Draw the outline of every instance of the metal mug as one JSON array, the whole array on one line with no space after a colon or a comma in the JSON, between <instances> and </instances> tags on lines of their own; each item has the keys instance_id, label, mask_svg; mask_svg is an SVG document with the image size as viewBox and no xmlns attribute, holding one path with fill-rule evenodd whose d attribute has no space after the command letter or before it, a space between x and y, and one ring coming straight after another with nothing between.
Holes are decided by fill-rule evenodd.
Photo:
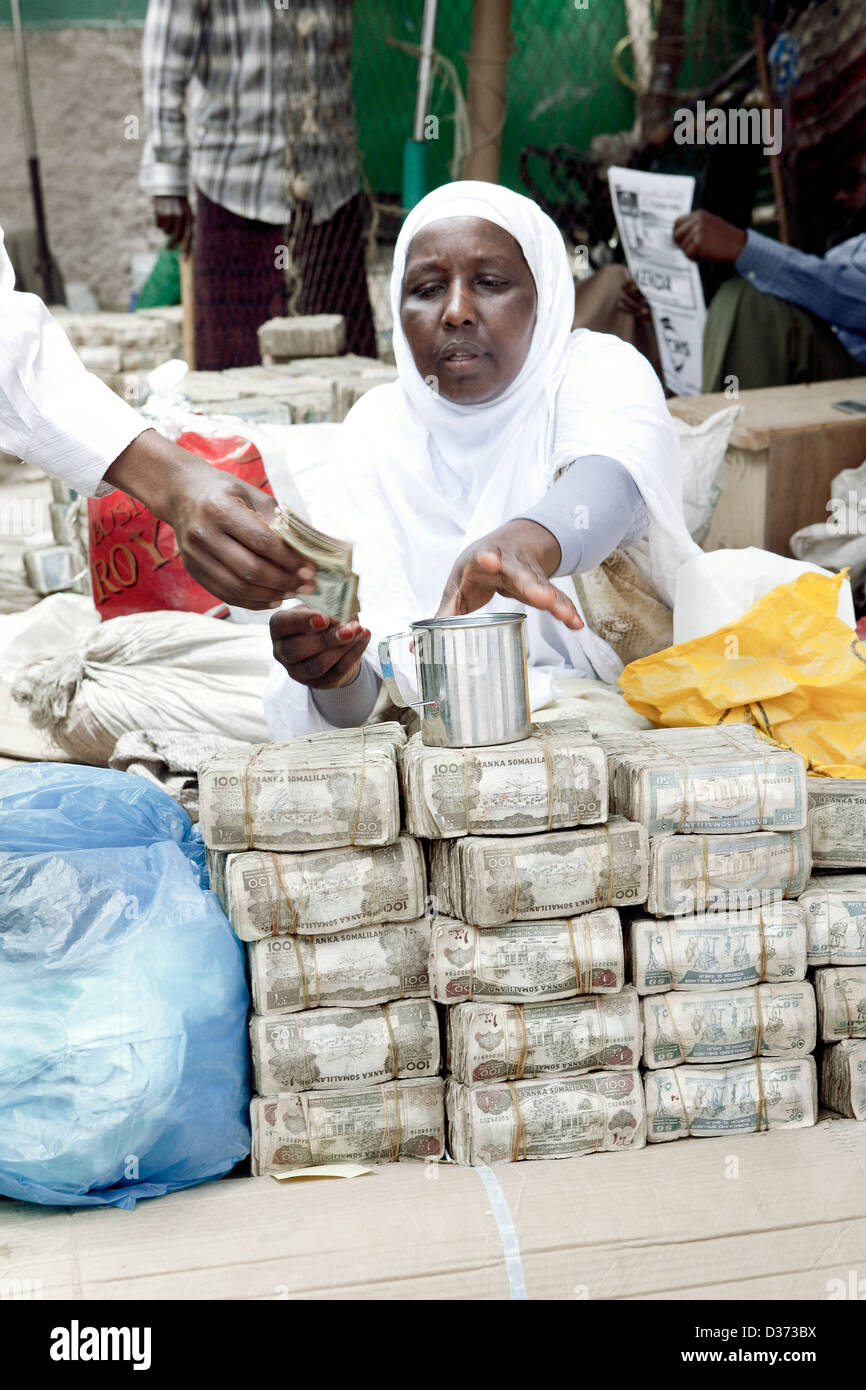
<instances>
[{"instance_id":1,"label":"metal mug","mask_svg":"<svg viewBox=\"0 0 866 1390\"><path fill-rule=\"evenodd\" d=\"M421 734L424 744L440 747L467 747L492 745L522 740L530 735L529 702L524 633L526 613L479 613L463 617L435 618L412 623L410 631L395 634L379 642L379 655L384 681L391 699L397 706L417 708L421 714ZM420 701L407 700L399 686L392 665L391 644L401 639L414 639Z\"/></svg>"}]
</instances>

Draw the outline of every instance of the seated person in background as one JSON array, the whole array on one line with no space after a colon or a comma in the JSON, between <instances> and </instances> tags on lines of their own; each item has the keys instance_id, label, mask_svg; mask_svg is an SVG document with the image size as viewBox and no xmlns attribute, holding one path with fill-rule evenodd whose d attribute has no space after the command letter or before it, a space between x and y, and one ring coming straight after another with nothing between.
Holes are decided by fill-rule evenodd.
<instances>
[{"instance_id":1,"label":"seated person in background","mask_svg":"<svg viewBox=\"0 0 866 1390\"><path fill-rule=\"evenodd\" d=\"M674 240L691 260L732 263L737 274L721 284L710 302L704 334L702 391L719 393L733 376L741 390L866 375L866 233L852 236L833 247L822 259L750 230L746 231L702 210L680 217L674 225ZM856 184L836 195L854 214L866 209L866 153L855 166ZM625 283L619 307L648 322L650 308L631 278Z\"/></svg>"},{"instance_id":2,"label":"seated person in background","mask_svg":"<svg viewBox=\"0 0 866 1390\"><path fill-rule=\"evenodd\" d=\"M408 215L396 244L391 289L398 381L366 392L343 422L340 478L316 524L354 540L362 608L361 621L340 625L301 605L274 613L271 624L276 663L264 700L273 738L362 723L372 712L380 684L379 666L365 654L368 644L428 616L525 609L531 705L536 708L551 697L556 675L574 674L614 681L622 665L608 644L584 626L568 575L597 566L618 546L640 537L648 526L654 580L670 604L677 567L697 551L683 520L679 446L657 377L639 352L612 336L573 329L574 287L564 242L554 223L529 199L494 184L463 181L434 190ZM407 644L403 684L415 683Z\"/></svg>"}]
</instances>

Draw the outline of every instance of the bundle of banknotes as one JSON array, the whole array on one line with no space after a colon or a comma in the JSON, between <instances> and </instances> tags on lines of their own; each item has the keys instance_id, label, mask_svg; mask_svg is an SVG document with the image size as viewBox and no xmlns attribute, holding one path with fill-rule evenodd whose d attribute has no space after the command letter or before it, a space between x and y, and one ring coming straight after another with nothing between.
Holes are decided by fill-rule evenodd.
<instances>
[{"instance_id":1,"label":"bundle of banknotes","mask_svg":"<svg viewBox=\"0 0 866 1390\"><path fill-rule=\"evenodd\" d=\"M334 1090L353 1085L374 1085L399 1079L436 1076L440 1066L439 1026L435 1005L428 999L399 1000L376 1007L321 1008L273 1017L252 1016L250 1032L255 1089L262 1097L298 1090Z\"/></svg>"},{"instance_id":2,"label":"bundle of banknotes","mask_svg":"<svg viewBox=\"0 0 866 1390\"><path fill-rule=\"evenodd\" d=\"M822 1103L830 1109L860 1121L866 1121L866 1040L853 1039L842 1041L824 1048L822 1060L820 1094Z\"/></svg>"},{"instance_id":3,"label":"bundle of banknotes","mask_svg":"<svg viewBox=\"0 0 866 1390\"><path fill-rule=\"evenodd\" d=\"M622 929L617 909L603 909L571 918L517 922L494 928L482 928L446 917L433 917L429 964L430 992L435 1001L447 1005L464 999L517 1003L568 998L587 994L618 993L624 985Z\"/></svg>"},{"instance_id":4,"label":"bundle of banknotes","mask_svg":"<svg viewBox=\"0 0 866 1390\"><path fill-rule=\"evenodd\" d=\"M691 1137L708 1137L758 1131L810 1127L816 1123L818 1107L816 1065L812 1055L793 1059L756 1059L717 1066L680 1066L645 1073L647 1142L664 1142Z\"/></svg>"},{"instance_id":5,"label":"bundle of banknotes","mask_svg":"<svg viewBox=\"0 0 866 1390\"><path fill-rule=\"evenodd\" d=\"M813 1053L816 1043L816 1014L815 993L809 981L763 984L740 990L677 992L644 998L642 1004L644 1028L644 1065L650 1069L677 1066L683 1063L723 1063L758 1057L799 1057Z\"/></svg>"},{"instance_id":6,"label":"bundle of banknotes","mask_svg":"<svg viewBox=\"0 0 866 1390\"><path fill-rule=\"evenodd\" d=\"M638 914L631 920L628 931L628 954L633 982L641 995L678 990L727 990L764 982L804 980L807 966L805 913L801 903L781 900L762 908L692 914L670 918L652 918Z\"/></svg>"},{"instance_id":7,"label":"bundle of banknotes","mask_svg":"<svg viewBox=\"0 0 866 1390\"><path fill-rule=\"evenodd\" d=\"M702 728L670 729L626 733L621 737L602 737L599 741L607 752L612 810L644 825L651 834L670 832L682 834L742 833L760 830L799 830L807 824L806 768L803 758L766 740L750 725Z\"/></svg>"},{"instance_id":8,"label":"bundle of banknotes","mask_svg":"<svg viewBox=\"0 0 866 1390\"><path fill-rule=\"evenodd\" d=\"M247 754L227 753L210 758L199 770L200 820L204 842L209 848L230 851L252 849L298 852L329 848L391 844L401 830L397 751L406 741L401 725L391 722L297 738L285 744L264 744Z\"/></svg>"},{"instance_id":9,"label":"bundle of banknotes","mask_svg":"<svg viewBox=\"0 0 866 1390\"><path fill-rule=\"evenodd\" d=\"M431 936L430 921L423 917L407 923L385 923L323 936L270 937L250 943L248 954L253 1007L258 1015L284 1014L326 1006L361 1008L403 998L427 997L431 991L428 970Z\"/></svg>"},{"instance_id":10,"label":"bundle of banknotes","mask_svg":"<svg viewBox=\"0 0 866 1390\"><path fill-rule=\"evenodd\" d=\"M824 869L866 869L866 780L809 776L807 780L808 820L814 867Z\"/></svg>"},{"instance_id":11,"label":"bundle of banknotes","mask_svg":"<svg viewBox=\"0 0 866 1390\"><path fill-rule=\"evenodd\" d=\"M824 1042L833 1042L853 1038L866 1038L866 966L845 967L833 966L816 969L814 975L817 1004L819 1035Z\"/></svg>"},{"instance_id":12,"label":"bundle of banknotes","mask_svg":"<svg viewBox=\"0 0 866 1390\"><path fill-rule=\"evenodd\" d=\"M445 1155L444 1093L441 1077L418 1080L400 1080L379 1085L349 1087L331 1091L288 1092L275 1097L253 1097L251 1108L252 1175L278 1174L300 1168L336 1163L380 1163L407 1159L438 1160Z\"/></svg>"},{"instance_id":13,"label":"bundle of banknotes","mask_svg":"<svg viewBox=\"0 0 866 1390\"><path fill-rule=\"evenodd\" d=\"M797 898L803 891L812 869L808 830L797 830L790 832L763 831L733 836L729 834L693 835L666 834L651 836L647 909L656 915L665 916L728 908L740 909L769 904L780 898Z\"/></svg>"},{"instance_id":14,"label":"bundle of banknotes","mask_svg":"<svg viewBox=\"0 0 866 1390\"><path fill-rule=\"evenodd\" d=\"M313 592L302 596L304 604L342 622L358 617L358 577L353 570L353 544L330 536L320 531L286 505L279 505L272 526L276 534L316 567L316 572Z\"/></svg>"},{"instance_id":15,"label":"bundle of banknotes","mask_svg":"<svg viewBox=\"0 0 866 1390\"><path fill-rule=\"evenodd\" d=\"M621 907L640 904L647 898L648 836L645 828L616 816L604 825L550 833L509 837L473 837L433 842L431 854L431 887L438 910L476 926L498 926L513 921L552 917L568 917L606 906Z\"/></svg>"},{"instance_id":16,"label":"bundle of banknotes","mask_svg":"<svg viewBox=\"0 0 866 1390\"><path fill-rule=\"evenodd\" d=\"M223 872L225 909L238 936L247 942L278 934L323 935L380 923L413 921L424 913L426 898L426 871L422 850L416 838L402 834L392 844L377 848L344 848L300 854L250 851L228 855Z\"/></svg>"},{"instance_id":17,"label":"bundle of banknotes","mask_svg":"<svg viewBox=\"0 0 866 1390\"><path fill-rule=\"evenodd\" d=\"M806 917L808 962L813 966L836 964L843 965L866 965L866 873L853 874L818 874L809 879L799 901Z\"/></svg>"},{"instance_id":18,"label":"bundle of banknotes","mask_svg":"<svg viewBox=\"0 0 866 1390\"><path fill-rule=\"evenodd\" d=\"M547 1003L518 1004L460 1003L447 1011L447 1063L454 1080L463 1084L578 1074L594 1070L635 1070L640 1057L642 1028L639 999L633 988L627 987L620 993Z\"/></svg>"},{"instance_id":19,"label":"bundle of banknotes","mask_svg":"<svg viewBox=\"0 0 866 1390\"><path fill-rule=\"evenodd\" d=\"M427 747L418 733L410 739L400 757L407 827L413 834L434 839L476 834L515 835L603 822L607 817L607 776L605 754L586 731L584 719L564 719L533 725L531 737L506 745L459 749Z\"/></svg>"},{"instance_id":20,"label":"bundle of banknotes","mask_svg":"<svg viewBox=\"0 0 866 1390\"><path fill-rule=\"evenodd\" d=\"M456 1162L465 1165L488 1165L524 1160L573 1157L599 1151L643 1147L645 1143L645 1110L643 1089L638 1071L596 1072L583 1076L469 1085L448 1079L446 1090L449 1151Z\"/></svg>"}]
</instances>

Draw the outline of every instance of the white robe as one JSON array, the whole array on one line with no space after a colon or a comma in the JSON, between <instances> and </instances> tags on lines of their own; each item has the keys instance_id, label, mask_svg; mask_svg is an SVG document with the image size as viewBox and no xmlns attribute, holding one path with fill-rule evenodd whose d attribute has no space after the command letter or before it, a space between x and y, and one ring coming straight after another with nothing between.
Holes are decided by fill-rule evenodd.
<instances>
[{"instance_id":1,"label":"white robe","mask_svg":"<svg viewBox=\"0 0 866 1390\"><path fill-rule=\"evenodd\" d=\"M680 448L659 381L645 357L616 337L571 329L574 309L573 282L565 248L555 224L530 200L495 185L460 182L433 191L407 217L396 247L391 289L398 382L370 390L350 411L342 430L340 483L313 520L322 528L353 539L360 582L361 622L373 632L368 656L377 667L376 642L436 613L452 564L464 547L533 506L572 459L592 454L613 457L631 473L648 509L651 568L658 591L672 605L676 570L697 551L683 520ZM420 377L400 325L400 297L407 250L416 231L443 217L480 216L506 228L518 240L536 283L538 302L535 327L527 357L515 381L497 399L480 406L454 404L430 389ZM555 677L570 674L615 680L623 666L609 645L586 627L575 633L547 613L495 594L487 611L525 610L531 705L536 709L551 697ZM275 664L264 699L271 735L280 739L330 727L313 703L309 691ZM394 666L404 688L414 688L414 663L405 643ZM568 578L553 581L576 603L574 586ZM592 517L577 516L574 524L592 526Z\"/></svg>"}]
</instances>

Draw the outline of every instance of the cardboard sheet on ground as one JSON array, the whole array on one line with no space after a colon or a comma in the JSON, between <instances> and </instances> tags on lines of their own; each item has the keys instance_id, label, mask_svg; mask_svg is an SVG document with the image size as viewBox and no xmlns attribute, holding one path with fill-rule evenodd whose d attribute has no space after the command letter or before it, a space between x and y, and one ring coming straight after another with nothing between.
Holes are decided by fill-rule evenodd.
<instances>
[{"instance_id":1,"label":"cardboard sheet on ground","mask_svg":"<svg viewBox=\"0 0 866 1390\"><path fill-rule=\"evenodd\" d=\"M695 180L690 176L663 174L611 166L608 175L617 225L631 276L649 303L667 389L678 395L699 394L702 386L702 348L706 309L698 266L683 254L672 238L675 219L691 211Z\"/></svg>"},{"instance_id":2,"label":"cardboard sheet on ground","mask_svg":"<svg viewBox=\"0 0 866 1390\"><path fill-rule=\"evenodd\" d=\"M805 574L793 582L772 589L741 617L711 633L667 649L627 666L619 680L629 705L657 725L668 727L750 722L779 743L802 754L811 770L835 777L866 777L866 647L836 614L842 575Z\"/></svg>"}]
</instances>

